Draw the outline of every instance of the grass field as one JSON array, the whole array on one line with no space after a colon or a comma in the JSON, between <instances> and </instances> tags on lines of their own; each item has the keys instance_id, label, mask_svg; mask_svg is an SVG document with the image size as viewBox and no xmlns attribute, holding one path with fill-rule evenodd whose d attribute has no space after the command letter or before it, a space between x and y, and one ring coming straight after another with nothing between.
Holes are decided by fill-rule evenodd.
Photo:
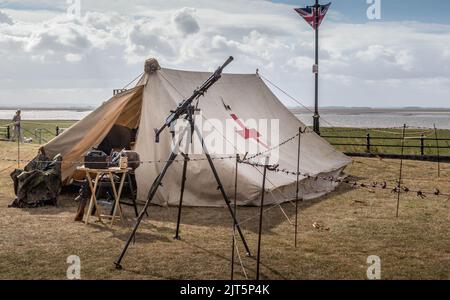
<instances>
[{"instance_id":1,"label":"grass field","mask_svg":"<svg viewBox=\"0 0 450 300\"><path fill-rule=\"evenodd\" d=\"M130 232L133 213L127 209L128 224L111 227L100 224L86 225L73 221L77 205L73 200L74 195L61 195L59 206L33 209L14 209L6 207L13 199L13 189L9 174L17 164L0 160L0 267L0 279L66 279L67 256L78 255L81 259L81 275L83 279L230 279L231 224L229 214L224 208L185 208L182 220L181 241L173 240L177 209L173 207L150 207L150 217L145 219L137 235L136 244L131 246L124 261L124 271L115 270L113 264ZM262 244L262 279L366 279L368 255L378 255L381 259L381 275L383 279L450 279L450 215L449 210L450 202L447 198L430 196L421 200L412 193L402 194L399 219L395 218L396 196L387 190L355 189L343 184L333 193L314 200L300 203L298 249L293 246L294 229L277 206L264 213ZM442 178L437 178L436 163L404 161L404 170L407 186L430 190L437 186L441 191L450 192L450 165L442 164ZM367 182L389 180L391 184L396 180L399 164L396 160L357 158L347 170L352 179ZM252 251L256 253L258 218L258 208L242 207L238 209L238 219L243 220L251 219L242 225ZM238 243L248 278L255 278L255 259L243 255L243 246ZM13 143L0 142L0 158L15 158L17 148ZM21 158L30 159L35 155L38 145L23 145ZM295 211L291 202L282 205L290 219L294 219ZM245 279L240 265L236 262L234 278ZM315 222L320 222L327 231L312 227Z\"/></svg>"},{"instance_id":2,"label":"grass field","mask_svg":"<svg viewBox=\"0 0 450 300\"><path fill-rule=\"evenodd\" d=\"M359 144L364 146L336 146L336 148L344 152L366 152L366 135L369 134L371 138L371 142L370 153L380 153L401 154L401 140L381 140L376 138L402 138L402 129L390 129L379 128L369 129L347 128L338 128L323 127L320 132L331 144ZM420 140L416 139L423 135L426 140L424 140L424 155L438 155L437 149L426 148L432 146L447 147L439 149L439 155L450 155L450 134L450 130L437 129L437 135L438 139L449 139L448 141L440 141L436 142L435 138L436 136L434 130L430 129L420 129L408 128L405 132L404 154L411 154L420 155ZM383 145L395 145L400 147L387 147ZM346 138L333 138L333 136L343 136ZM416 146L417 148L407 147L409 146Z\"/></svg>"},{"instance_id":3,"label":"grass field","mask_svg":"<svg viewBox=\"0 0 450 300\"><path fill-rule=\"evenodd\" d=\"M45 143L49 141L56 136L56 126L59 126L61 128L67 128L74 124L77 121L57 120L23 120L22 123L23 133L25 137L33 139L33 143L38 144L41 136L41 142ZM12 122L9 120L0 120L0 138L5 137L6 130L3 126Z\"/></svg>"},{"instance_id":4,"label":"grass field","mask_svg":"<svg viewBox=\"0 0 450 300\"><path fill-rule=\"evenodd\" d=\"M402 129L385 129L381 128L377 129L339 128L322 127L321 132L330 143L349 144L357 144L366 145L366 134L369 133L372 138L371 145L371 153L386 153L401 154L401 148L386 147L382 146L386 144L395 145L401 145L401 140L379 140L373 139L379 137L384 138L401 137ZM43 144L55 137L56 131L56 126L63 128L69 128L75 121L47 121L23 121L23 126L26 137L33 138L33 143L39 143L40 139ZM446 148L438 150L440 155L450 155L450 130L437 130L438 138L449 139L449 141L439 141L437 145L436 140L427 140L423 143L425 147L424 154L437 155L437 149L425 148L438 145ZM406 137L420 137L422 133L425 138L434 139L435 135L434 130L428 129L406 129ZM336 148L344 152L366 152L366 146L336 146ZM403 150L405 154L420 154L420 148L411 148L407 147ZM420 141L408 139L404 142L406 146L420 146ZM4 125L11 122L7 120L0 120L0 134L0 139L4 134L6 129L1 129ZM329 136L344 136L347 138L334 138Z\"/></svg>"}]
</instances>

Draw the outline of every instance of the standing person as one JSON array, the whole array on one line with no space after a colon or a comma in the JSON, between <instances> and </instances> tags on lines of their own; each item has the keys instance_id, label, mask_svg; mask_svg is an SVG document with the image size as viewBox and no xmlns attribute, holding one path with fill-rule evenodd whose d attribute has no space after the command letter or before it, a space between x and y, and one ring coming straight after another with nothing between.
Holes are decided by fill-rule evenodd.
<instances>
[{"instance_id":1,"label":"standing person","mask_svg":"<svg viewBox=\"0 0 450 300\"><path fill-rule=\"evenodd\" d=\"M17 110L15 115L12 120L13 122L13 135L12 139L14 142L17 137L22 143L21 125L21 110Z\"/></svg>"}]
</instances>

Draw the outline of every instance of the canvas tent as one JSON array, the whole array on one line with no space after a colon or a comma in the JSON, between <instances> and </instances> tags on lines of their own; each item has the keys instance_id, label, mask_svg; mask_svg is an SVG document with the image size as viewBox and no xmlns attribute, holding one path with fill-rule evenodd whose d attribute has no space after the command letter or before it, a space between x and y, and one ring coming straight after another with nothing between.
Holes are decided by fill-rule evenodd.
<instances>
[{"instance_id":1,"label":"canvas tent","mask_svg":"<svg viewBox=\"0 0 450 300\"><path fill-rule=\"evenodd\" d=\"M140 154L143 163L136 171L136 178L139 200L146 200L150 186L164 165L155 161L166 160L171 150L171 135L167 130L162 134L160 144L154 142L154 129L161 126L167 116L185 96L190 96L193 90L206 80L211 74L203 72L194 72L160 68L155 59L147 61L144 74L135 87L110 99L86 117L41 148L41 151L50 157L60 153L63 157L62 176L64 180L71 179L77 166L81 164L84 153L92 147L99 145L115 124L138 130L134 149ZM238 125L247 126L240 120L279 120L279 134L276 141L271 141L272 135L264 136L265 142L272 146L295 135L302 124L276 97L257 74L225 74L198 103L206 122L212 119L226 122L238 116L237 129ZM303 174L339 177L344 169L351 161L348 157L337 151L323 139L314 133L302 134L301 158L300 169ZM206 160L189 162L185 194L183 204L187 206L223 206L224 203ZM238 175L239 183L237 205L258 205L261 191L262 176L261 168L240 163ZM296 176L278 172L269 172L266 187L266 204L291 200L295 197ZM182 170L182 163L175 163L168 172L153 203L161 205L178 205ZM300 196L305 199L317 197L331 191L336 187L336 183L300 176ZM277 148L279 158L278 163L280 169L295 171L297 163L297 144L295 140ZM231 196L234 190L235 159L230 159L215 160L216 167L223 182L226 191ZM227 140L220 126L212 126L210 134L225 143L238 143L239 137L232 141Z\"/></svg>"}]
</instances>

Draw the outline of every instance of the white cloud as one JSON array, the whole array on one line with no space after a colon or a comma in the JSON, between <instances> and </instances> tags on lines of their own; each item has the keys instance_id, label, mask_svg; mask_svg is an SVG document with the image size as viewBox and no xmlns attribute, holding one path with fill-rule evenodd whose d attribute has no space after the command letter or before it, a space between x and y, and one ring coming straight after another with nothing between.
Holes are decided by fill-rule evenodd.
<instances>
[{"instance_id":1,"label":"white cloud","mask_svg":"<svg viewBox=\"0 0 450 300\"><path fill-rule=\"evenodd\" d=\"M3 24L12 25L13 23L13 21L10 16L6 14L1 11L0 12L0 25Z\"/></svg>"},{"instance_id":2,"label":"white cloud","mask_svg":"<svg viewBox=\"0 0 450 300\"><path fill-rule=\"evenodd\" d=\"M173 16L173 23L174 21L176 27L179 31L185 35L193 34L199 32L200 28L195 16L195 10L191 8L183 8L175 13Z\"/></svg>"},{"instance_id":3,"label":"white cloud","mask_svg":"<svg viewBox=\"0 0 450 300\"><path fill-rule=\"evenodd\" d=\"M395 67L397 66L406 71L409 71L413 69L414 58L408 49L396 49L379 45L371 45L366 49L356 52L355 57L360 60L364 62L374 63L375 62L394 66Z\"/></svg>"},{"instance_id":4,"label":"white cloud","mask_svg":"<svg viewBox=\"0 0 450 300\"><path fill-rule=\"evenodd\" d=\"M78 62L82 60L82 55L79 54L69 53L65 55L65 57L66 61L71 62Z\"/></svg>"},{"instance_id":5,"label":"white cloud","mask_svg":"<svg viewBox=\"0 0 450 300\"><path fill-rule=\"evenodd\" d=\"M94 1L82 1L82 17L78 20L65 14L65 6L58 2L54 9L52 18L17 18L19 10L8 6L8 15L14 16L14 20L0 26L0 53L4 59L0 60L0 105L7 98L1 89L16 89L17 93L7 94L20 99L20 89L37 87L55 90L55 100L59 97L58 89L78 88L87 90L104 89L104 95L110 94L110 89L120 87L142 71L144 59L156 57L162 66L181 69L212 70L231 54L237 59L226 71L251 73L258 69L309 105L313 104L313 76L311 71L314 57L314 37L312 29L295 14L290 6L262 1L231 0L227 1L186 0L162 1L107 1ZM320 91L321 103L325 105L358 105L367 106L392 105L392 99L401 99L397 106L419 105L431 98L434 102L425 105L447 105L450 92L450 83L442 78L450 78L450 49L447 42L450 38L450 26L446 25L398 22L355 24L344 23L346 17L337 12L323 23L321 33L321 78ZM20 1L20 13L39 14L32 1ZM45 1L45 17L52 8L50 1ZM106 99L93 98L88 101L100 102ZM3 16L0 12L0 24Z\"/></svg>"}]
</instances>

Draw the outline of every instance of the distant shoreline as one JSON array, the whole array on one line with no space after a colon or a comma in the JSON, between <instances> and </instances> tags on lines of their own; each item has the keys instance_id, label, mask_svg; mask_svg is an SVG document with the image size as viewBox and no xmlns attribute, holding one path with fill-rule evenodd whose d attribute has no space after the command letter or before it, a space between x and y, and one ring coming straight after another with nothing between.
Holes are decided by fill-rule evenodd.
<instances>
[{"instance_id":1,"label":"distant shoreline","mask_svg":"<svg viewBox=\"0 0 450 300\"><path fill-rule=\"evenodd\" d=\"M425 113L434 114L450 114L450 108L424 108L416 107L394 108L381 108L359 107L323 107L319 109L319 113L329 114L333 114L333 113L345 115L346 114L378 114L401 113L412 114L416 113L427 114ZM295 107L289 109L292 113L297 114L311 113L313 110L313 108L307 108Z\"/></svg>"},{"instance_id":2,"label":"distant shoreline","mask_svg":"<svg viewBox=\"0 0 450 300\"><path fill-rule=\"evenodd\" d=\"M359 107L338 107L340 106L333 107L327 106L329 107L320 107L319 112L322 113L334 113L345 114L352 113L350 114L390 113L397 112L412 113L416 112L425 113L443 113L445 114L450 113L450 108L438 108L416 107L383 108ZM25 107L17 106L19 107L4 107L0 106L0 110L14 111L18 109L25 111L67 111L86 112L95 110L95 107ZM300 107L286 107L295 114L299 114L308 113L315 109L311 107L306 108Z\"/></svg>"},{"instance_id":3,"label":"distant shoreline","mask_svg":"<svg viewBox=\"0 0 450 300\"><path fill-rule=\"evenodd\" d=\"M0 105L0 110L15 110L19 109L23 111L73 111L82 112L91 111L95 109L94 107L47 107L19 107L1 107Z\"/></svg>"}]
</instances>

